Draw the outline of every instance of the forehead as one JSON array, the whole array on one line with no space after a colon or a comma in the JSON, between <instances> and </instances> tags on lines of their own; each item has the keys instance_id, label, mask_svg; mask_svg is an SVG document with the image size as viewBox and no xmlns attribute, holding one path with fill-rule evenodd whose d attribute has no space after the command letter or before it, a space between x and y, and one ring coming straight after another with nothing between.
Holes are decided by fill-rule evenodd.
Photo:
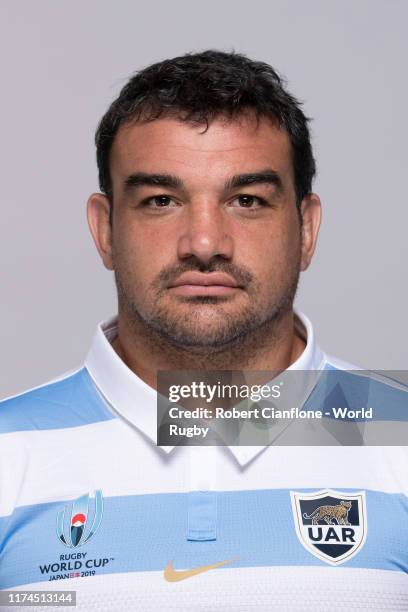
<instances>
[{"instance_id":1,"label":"forehead","mask_svg":"<svg viewBox=\"0 0 408 612\"><path fill-rule=\"evenodd\" d=\"M157 172L169 172L192 179L201 177L207 180L224 180L227 175L252 171L270 167L279 172L282 178L292 179L292 160L290 139L286 131L266 117L260 117L258 123L253 115L243 115L233 119L221 117L215 118L209 125L208 130L204 124L198 125L172 117L164 117L148 122L135 122L122 125L118 131L111 150L111 171L113 180L122 179L136 171Z\"/></svg>"}]
</instances>

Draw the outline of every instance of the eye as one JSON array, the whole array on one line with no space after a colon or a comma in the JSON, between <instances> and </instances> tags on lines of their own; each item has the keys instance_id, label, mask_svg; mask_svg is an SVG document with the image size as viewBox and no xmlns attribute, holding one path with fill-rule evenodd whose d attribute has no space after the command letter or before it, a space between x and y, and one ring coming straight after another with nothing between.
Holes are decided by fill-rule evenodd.
<instances>
[{"instance_id":1,"label":"eye","mask_svg":"<svg viewBox=\"0 0 408 612\"><path fill-rule=\"evenodd\" d=\"M241 194L235 198L232 202L238 202L238 208L249 209L251 210L261 208L267 206L267 202L262 198L253 195L247 194Z\"/></svg>"},{"instance_id":2,"label":"eye","mask_svg":"<svg viewBox=\"0 0 408 612\"><path fill-rule=\"evenodd\" d=\"M151 197L147 198L141 202L141 206L155 208L168 208L171 202L175 204L174 200L170 196L164 195L158 195Z\"/></svg>"}]
</instances>

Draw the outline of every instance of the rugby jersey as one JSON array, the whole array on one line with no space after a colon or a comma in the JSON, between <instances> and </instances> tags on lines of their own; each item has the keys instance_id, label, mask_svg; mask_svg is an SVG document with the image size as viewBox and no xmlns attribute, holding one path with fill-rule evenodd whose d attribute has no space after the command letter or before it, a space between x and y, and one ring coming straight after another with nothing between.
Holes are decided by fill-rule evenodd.
<instances>
[{"instance_id":1,"label":"rugby jersey","mask_svg":"<svg viewBox=\"0 0 408 612\"><path fill-rule=\"evenodd\" d=\"M117 334L117 319L113 318L98 327L83 367L59 379L0 403L0 588L22 590L75 590L78 612L231 611L362 610L408 611L408 450L406 446L209 446L159 447L156 443L156 392L127 367L110 344ZM318 346L309 319L297 311L295 324L306 340L306 349L288 370L346 370L348 365L326 355Z\"/></svg>"}]
</instances>

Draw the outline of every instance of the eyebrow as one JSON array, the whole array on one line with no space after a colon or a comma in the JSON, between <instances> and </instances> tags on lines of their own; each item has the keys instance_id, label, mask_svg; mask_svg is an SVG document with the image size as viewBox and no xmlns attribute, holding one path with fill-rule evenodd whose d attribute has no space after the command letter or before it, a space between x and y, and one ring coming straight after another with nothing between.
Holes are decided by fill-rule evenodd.
<instances>
[{"instance_id":1,"label":"eyebrow","mask_svg":"<svg viewBox=\"0 0 408 612\"><path fill-rule=\"evenodd\" d=\"M136 172L128 176L124 181L125 191L142 186L158 186L176 189L180 189L185 190L185 186L183 182L179 177L169 174L160 174L140 172ZM276 186L279 190L283 189L282 181L278 173L270 168L262 171L236 175L230 178L225 182L224 189L227 191L236 188L256 184L268 184Z\"/></svg>"},{"instance_id":2,"label":"eyebrow","mask_svg":"<svg viewBox=\"0 0 408 612\"><path fill-rule=\"evenodd\" d=\"M267 169L262 171L252 173L235 175L228 180L225 185L225 190L256 184L270 184L275 186L281 191L283 187L282 180L277 172L271 169Z\"/></svg>"},{"instance_id":3,"label":"eyebrow","mask_svg":"<svg viewBox=\"0 0 408 612\"><path fill-rule=\"evenodd\" d=\"M125 179L125 190L141 186L159 186L177 189L184 188L183 183L179 177L167 174L153 174L141 172L137 172L132 174Z\"/></svg>"}]
</instances>

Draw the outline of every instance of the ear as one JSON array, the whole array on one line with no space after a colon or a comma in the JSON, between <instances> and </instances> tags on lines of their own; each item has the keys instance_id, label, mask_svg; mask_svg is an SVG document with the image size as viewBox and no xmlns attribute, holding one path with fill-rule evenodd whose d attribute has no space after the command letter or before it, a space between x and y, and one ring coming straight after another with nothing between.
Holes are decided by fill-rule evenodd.
<instances>
[{"instance_id":1,"label":"ear","mask_svg":"<svg viewBox=\"0 0 408 612\"><path fill-rule=\"evenodd\" d=\"M305 271L309 266L313 256L317 242L317 238L321 220L321 204L320 199L316 194L312 193L305 197L301 203L302 229L301 227L302 235L301 264L301 271Z\"/></svg>"},{"instance_id":2,"label":"ear","mask_svg":"<svg viewBox=\"0 0 408 612\"><path fill-rule=\"evenodd\" d=\"M87 204L87 212L88 224L95 244L105 266L108 270L113 270L112 255L112 230L109 218L110 214L110 204L108 198L104 195L100 193L94 193L89 198Z\"/></svg>"}]
</instances>

